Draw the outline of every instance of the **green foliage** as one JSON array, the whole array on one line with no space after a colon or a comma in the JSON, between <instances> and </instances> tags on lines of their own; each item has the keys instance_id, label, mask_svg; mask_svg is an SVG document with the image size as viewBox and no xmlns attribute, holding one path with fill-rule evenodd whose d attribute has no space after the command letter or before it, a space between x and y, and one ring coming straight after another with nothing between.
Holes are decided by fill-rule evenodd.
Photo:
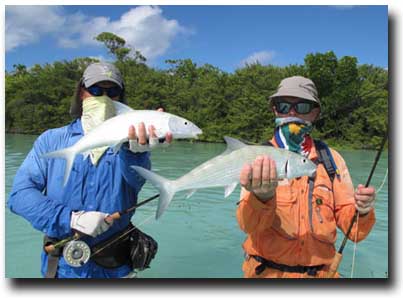
<instances>
[{"instance_id":1,"label":"green foliage","mask_svg":"<svg viewBox=\"0 0 403 298\"><path fill-rule=\"evenodd\" d=\"M318 88L322 106L322 114L314 133L314 137L323 139L330 144L360 148L376 148L381 140L388 123L388 71L372 65L357 65L357 58L348 56L338 59L333 52L309 54L305 56L305 65L292 65L281 67L269 65L252 64L228 74L209 64L199 66L190 59L165 61L170 67L166 70L153 69L145 64L146 59L138 52L125 47L125 41L112 33L104 32L97 36L97 40L103 43L116 58L116 65L124 75L126 94L129 105L136 109L155 109L162 107L167 111L188 118L204 130L200 141L221 142L224 135L229 135L253 142L261 142L272 137L274 117L268 104L268 97L275 92L279 83L283 78L295 75L308 76L314 81ZM15 65L13 71L6 73L5 81L6 111L6 132L33 133L40 133L49 128L61 126L67 124L70 118L68 113L70 103L75 87L87 65L95 60L87 58L81 58L70 61L60 61L52 64L36 65L29 69L23 65Z\"/></svg>"},{"instance_id":2,"label":"green foliage","mask_svg":"<svg viewBox=\"0 0 403 298\"><path fill-rule=\"evenodd\" d=\"M133 59L134 61L144 63L147 59L138 51L134 51L134 57L132 58L129 57L130 52L132 52L132 49L128 47L125 47L126 41L122 38L112 33L108 32L103 32L95 37L95 41L96 40L103 43L109 51L111 55L115 56L118 61L123 61L129 59Z\"/></svg>"}]
</instances>

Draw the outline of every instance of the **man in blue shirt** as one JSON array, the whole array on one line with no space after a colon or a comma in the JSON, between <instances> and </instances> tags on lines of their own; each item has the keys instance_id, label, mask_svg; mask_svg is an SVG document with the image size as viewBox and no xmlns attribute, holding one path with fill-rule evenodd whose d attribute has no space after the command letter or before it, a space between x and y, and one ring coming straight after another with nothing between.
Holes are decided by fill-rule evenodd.
<instances>
[{"instance_id":1,"label":"man in blue shirt","mask_svg":"<svg viewBox=\"0 0 403 298\"><path fill-rule=\"evenodd\" d=\"M64 159L50 159L40 158L43 154L71 146L92 129L105 120L114 116L113 99L125 103L123 79L118 69L112 64L102 62L89 65L78 84L71 106L70 113L74 119L69 125L60 128L50 129L40 135L16 174L8 204L11 211L23 217L31 223L34 228L41 231L51 238L61 240L78 232L83 235L82 239L91 247L126 229L134 212L124 215L118 220L111 222L104 220L108 215L118 211L122 211L136 204L138 194L145 181L130 166L135 165L150 169L151 165L149 152L152 147L159 145L152 127L147 127L151 138L147 142L145 124L140 124L138 128L131 126L128 132L129 141L115 155L110 148L105 147L92 150L89 157L84 160L82 155L76 157L67 185L63 188L63 180L65 163ZM43 250L41 270L43 276L62 278L115 278L127 276L133 270L127 261L114 268L106 268L97 264L91 259L81 267L73 267L68 264L62 255L56 257L56 266L50 269L48 255ZM172 134L168 133L165 138L168 145L172 139ZM122 253L112 249L112 253Z\"/></svg>"}]
</instances>

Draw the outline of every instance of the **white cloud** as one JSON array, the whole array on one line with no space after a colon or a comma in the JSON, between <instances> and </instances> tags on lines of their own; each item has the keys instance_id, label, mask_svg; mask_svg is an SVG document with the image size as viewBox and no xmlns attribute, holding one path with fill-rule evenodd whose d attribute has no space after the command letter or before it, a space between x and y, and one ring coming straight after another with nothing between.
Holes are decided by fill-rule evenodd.
<instances>
[{"instance_id":1,"label":"white cloud","mask_svg":"<svg viewBox=\"0 0 403 298\"><path fill-rule=\"evenodd\" d=\"M262 65L266 65L270 63L275 56L277 54L273 51L260 51L252 54L246 58L241 61L239 65L244 66L258 63Z\"/></svg>"},{"instance_id":2,"label":"white cloud","mask_svg":"<svg viewBox=\"0 0 403 298\"><path fill-rule=\"evenodd\" d=\"M125 13L117 20L112 21L109 17L102 16L96 17L90 17L80 13L61 15L60 10L50 6L44 6L40 7L34 6L35 10L24 6L17 6L10 10L7 6L6 31L6 50L9 50L38 41L43 35L51 34L56 38L58 46L65 48L76 48L86 46L103 46L93 38L102 32L111 32L125 39L126 45L140 51L147 59L153 59L165 53L171 45L175 37L179 34L189 32L175 20L169 20L164 17L160 8L155 6L141 6L131 9ZM24 13L20 12L24 9Z\"/></svg>"},{"instance_id":3,"label":"white cloud","mask_svg":"<svg viewBox=\"0 0 403 298\"><path fill-rule=\"evenodd\" d=\"M5 48L7 52L18 47L37 42L46 34L58 32L62 28L65 21L64 17L62 16L60 7L54 6L6 6L5 43Z\"/></svg>"}]
</instances>

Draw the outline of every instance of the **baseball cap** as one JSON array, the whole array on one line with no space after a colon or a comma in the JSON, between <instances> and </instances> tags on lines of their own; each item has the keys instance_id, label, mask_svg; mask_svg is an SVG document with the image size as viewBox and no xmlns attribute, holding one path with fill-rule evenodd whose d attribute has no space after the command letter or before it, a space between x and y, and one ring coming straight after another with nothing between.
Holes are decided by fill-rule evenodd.
<instances>
[{"instance_id":1,"label":"baseball cap","mask_svg":"<svg viewBox=\"0 0 403 298\"><path fill-rule=\"evenodd\" d=\"M105 62L96 62L98 63L93 63L88 66L85 70L83 76L83 82L85 87L89 87L99 82L104 81L110 81L117 84L121 88L123 89L123 80L122 76L120 72L113 64Z\"/></svg>"},{"instance_id":2,"label":"baseball cap","mask_svg":"<svg viewBox=\"0 0 403 298\"><path fill-rule=\"evenodd\" d=\"M301 76L294 76L292 77L286 78L281 81L277 89L276 93L275 93L269 97L272 100L279 97L285 97L287 96L300 98L315 102L320 104L320 100L318 94L315 84L311 80Z\"/></svg>"}]
</instances>

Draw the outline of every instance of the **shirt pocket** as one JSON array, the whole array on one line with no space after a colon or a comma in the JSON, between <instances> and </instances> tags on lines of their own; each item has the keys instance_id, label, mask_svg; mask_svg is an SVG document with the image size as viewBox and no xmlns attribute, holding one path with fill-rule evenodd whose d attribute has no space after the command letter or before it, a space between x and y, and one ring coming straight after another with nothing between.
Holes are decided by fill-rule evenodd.
<instances>
[{"instance_id":1,"label":"shirt pocket","mask_svg":"<svg viewBox=\"0 0 403 298\"><path fill-rule=\"evenodd\" d=\"M299 226L298 215L298 208L296 195L289 184L284 185L278 185L276 193L276 211L272 227L279 235L287 239L297 239Z\"/></svg>"},{"instance_id":2,"label":"shirt pocket","mask_svg":"<svg viewBox=\"0 0 403 298\"><path fill-rule=\"evenodd\" d=\"M311 206L310 218L311 230L313 237L323 242L331 244L335 243L337 234L336 229L336 224L335 217L333 192L329 185L325 184L319 184L314 186L312 202L310 202Z\"/></svg>"}]
</instances>

